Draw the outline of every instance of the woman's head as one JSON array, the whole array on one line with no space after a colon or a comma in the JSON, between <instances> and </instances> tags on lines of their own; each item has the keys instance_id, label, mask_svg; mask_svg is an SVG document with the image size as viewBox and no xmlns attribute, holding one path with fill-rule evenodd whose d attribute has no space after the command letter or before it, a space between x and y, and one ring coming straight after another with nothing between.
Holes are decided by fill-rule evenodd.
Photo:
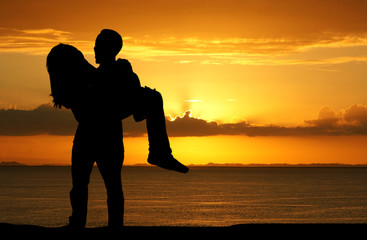
<instances>
[{"instance_id":1,"label":"woman's head","mask_svg":"<svg viewBox=\"0 0 367 240\"><path fill-rule=\"evenodd\" d=\"M51 50L47 57L47 69L50 77L51 89L51 95L53 98L53 102L56 107L59 107L63 106L69 109L73 103L81 93L81 91L87 87L87 74L91 67L91 66L85 59L81 52L73 46L64 44L59 44L51 49Z\"/></svg>"}]
</instances>

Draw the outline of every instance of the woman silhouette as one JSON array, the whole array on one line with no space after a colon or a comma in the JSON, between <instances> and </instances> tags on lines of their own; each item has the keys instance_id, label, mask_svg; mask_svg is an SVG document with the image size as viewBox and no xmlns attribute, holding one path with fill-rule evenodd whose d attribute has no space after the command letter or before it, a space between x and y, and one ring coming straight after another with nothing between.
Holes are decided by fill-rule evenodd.
<instances>
[{"instance_id":1,"label":"woman silhouette","mask_svg":"<svg viewBox=\"0 0 367 240\"><path fill-rule=\"evenodd\" d=\"M61 107L70 108L78 122L78 125L74 139L72 153L72 189L70 193L70 198L72 209L72 214L69 220L69 226L73 229L81 229L85 227L87 214L88 189L89 179L95 161L96 162L105 183L107 194L108 216L109 214L108 225L112 228L120 228L123 224L124 201L121 182L121 171L124 155L122 140L121 118L108 109L102 100L96 98L99 96L92 86L96 78L96 69L86 61L82 53L74 47L69 45L60 44L52 49L47 58L47 68L50 76L51 88L53 102L56 107Z\"/></svg>"}]
</instances>

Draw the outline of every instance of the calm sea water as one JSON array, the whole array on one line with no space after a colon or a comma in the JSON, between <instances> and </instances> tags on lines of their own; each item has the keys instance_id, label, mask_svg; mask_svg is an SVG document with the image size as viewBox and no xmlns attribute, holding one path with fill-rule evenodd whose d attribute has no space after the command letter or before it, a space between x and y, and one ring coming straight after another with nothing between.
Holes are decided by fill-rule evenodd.
<instances>
[{"instance_id":1,"label":"calm sea water","mask_svg":"<svg viewBox=\"0 0 367 240\"><path fill-rule=\"evenodd\" d=\"M249 223L367 223L367 168L207 168L194 168L186 175L163 170L155 167L123 167L123 185L125 197L125 224L143 226L225 226ZM61 226L67 224L70 213L69 193L71 186L70 167L0 167L0 222L18 224L32 224L44 226ZM89 191L88 220L87 227L107 226L106 192L98 169L94 168Z\"/></svg>"}]
</instances>

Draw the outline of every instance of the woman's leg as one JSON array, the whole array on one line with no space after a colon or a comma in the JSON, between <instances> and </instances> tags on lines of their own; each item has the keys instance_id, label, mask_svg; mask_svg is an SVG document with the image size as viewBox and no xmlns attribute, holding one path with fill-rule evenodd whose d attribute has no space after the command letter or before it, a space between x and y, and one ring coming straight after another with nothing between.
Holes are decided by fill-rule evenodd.
<instances>
[{"instance_id":1,"label":"woman's leg","mask_svg":"<svg viewBox=\"0 0 367 240\"><path fill-rule=\"evenodd\" d=\"M147 106L146 121L147 130L149 143L149 152L156 154L169 154L172 152L169 141L166 129L166 123L163 106L163 99L161 95L158 91L146 88L145 95L146 93L146 102Z\"/></svg>"},{"instance_id":2,"label":"woman's leg","mask_svg":"<svg viewBox=\"0 0 367 240\"><path fill-rule=\"evenodd\" d=\"M145 111L147 131L148 135L149 147L149 152L148 163L170 170L172 170L184 173L188 172L188 168L179 162L172 156L172 152L169 141L166 129L166 121L163 106L163 99L161 95L158 91L146 87L142 89L143 101L142 105L144 105Z\"/></svg>"},{"instance_id":3,"label":"woman's leg","mask_svg":"<svg viewBox=\"0 0 367 240\"><path fill-rule=\"evenodd\" d=\"M72 210L72 214L69 219L69 223L70 227L77 229L84 228L86 224L87 213L88 191L88 186L93 165L94 161L89 157L93 154L88 154L85 148L78 144L74 143L72 151L72 164L71 168L72 178L72 189L70 192L70 199Z\"/></svg>"}]
</instances>

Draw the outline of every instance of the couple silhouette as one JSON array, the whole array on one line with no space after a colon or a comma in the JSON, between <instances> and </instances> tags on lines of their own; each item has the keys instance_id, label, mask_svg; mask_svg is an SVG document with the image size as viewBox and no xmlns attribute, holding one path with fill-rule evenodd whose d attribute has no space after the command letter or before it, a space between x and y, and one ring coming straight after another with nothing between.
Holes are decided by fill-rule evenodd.
<instances>
[{"instance_id":1,"label":"couple silhouette","mask_svg":"<svg viewBox=\"0 0 367 240\"><path fill-rule=\"evenodd\" d=\"M187 173L189 169L174 158L172 152L166 130L165 117L163 107L163 99L159 92L148 87L141 87L138 76L133 72L132 67L128 60L115 58L123 47L123 41L120 35L116 31L104 28L96 38L94 50L96 63L100 66L96 68L92 66L78 49L70 45L60 44L52 48L47 57L47 68L50 78L51 90L54 106L59 108L64 107L70 109L78 123L73 143L71 172L72 176L72 189L70 193L70 199L72 211L67 228L78 231L86 226L88 194L88 186L93 165L96 162L106 187L107 193L108 219L108 227L114 230L123 228L124 200L121 179L121 172L124 156L122 119L132 115L136 121L146 120L149 145L148 163L166 169L183 173Z\"/></svg>"}]
</instances>

